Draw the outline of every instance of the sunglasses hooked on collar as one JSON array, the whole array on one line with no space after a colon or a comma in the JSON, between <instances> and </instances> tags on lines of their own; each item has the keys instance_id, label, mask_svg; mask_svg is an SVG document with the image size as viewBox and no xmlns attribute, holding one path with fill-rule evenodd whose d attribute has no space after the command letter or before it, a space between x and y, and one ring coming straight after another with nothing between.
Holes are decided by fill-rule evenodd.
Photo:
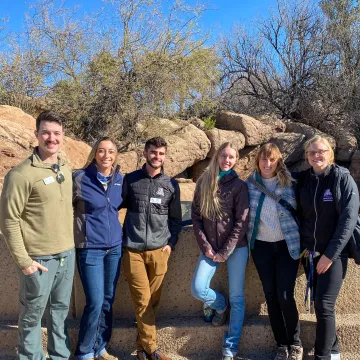
<instances>
[{"instance_id":1,"label":"sunglasses hooked on collar","mask_svg":"<svg viewBox=\"0 0 360 360\"><path fill-rule=\"evenodd\" d=\"M65 180L65 178L63 172L61 171L60 164L54 164L51 166L52 170L56 173L56 181L60 184L64 182Z\"/></svg>"}]
</instances>

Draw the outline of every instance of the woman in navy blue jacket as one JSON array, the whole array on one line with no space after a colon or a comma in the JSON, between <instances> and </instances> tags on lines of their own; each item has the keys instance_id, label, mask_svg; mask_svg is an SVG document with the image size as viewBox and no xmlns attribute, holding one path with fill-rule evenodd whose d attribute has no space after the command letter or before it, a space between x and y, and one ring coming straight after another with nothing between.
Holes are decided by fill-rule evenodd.
<instances>
[{"instance_id":1,"label":"woman in navy blue jacket","mask_svg":"<svg viewBox=\"0 0 360 360\"><path fill-rule=\"evenodd\" d=\"M78 340L75 355L78 360L92 359L105 360L113 360L117 358L107 353L106 348L111 336L112 328L112 306L120 270L121 256L122 232L121 225L118 219L118 209L122 201L122 188L123 178L117 165L117 149L115 144L108 136L98 140L94 145L84 168L75 172L73 178L74 232L78 269L83 286L86 299L86 303L80 325Z\"/></svg>"}]
</instances>

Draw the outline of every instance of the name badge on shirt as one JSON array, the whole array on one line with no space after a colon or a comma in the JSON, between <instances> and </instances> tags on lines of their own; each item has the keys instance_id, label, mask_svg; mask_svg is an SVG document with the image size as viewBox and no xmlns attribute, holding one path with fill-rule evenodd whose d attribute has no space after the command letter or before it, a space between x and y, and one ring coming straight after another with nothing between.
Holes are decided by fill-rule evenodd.
<instances>
[{"instance_id":1,"label":"name badge on shirt","mask_svg":"<svg viewBox=\"0 0 360 360\"><path fill-rule=\"evenodd\" d=\"M152 198L154 197L150 198L150 203L159 204L161 204L161 198Z\"/></svg>"},{"instance_id":2,"label":"name badge on shirt","mask_svg":"<svg viewBox=\"0 0 360 360\"><path fill-rule=\"evenodd\" d=\"M45 185L47 185L52 183L56 180L52 177L54 176L49 176L51 177L44 178L43 181Z\"/></svg>"}]
</instances>

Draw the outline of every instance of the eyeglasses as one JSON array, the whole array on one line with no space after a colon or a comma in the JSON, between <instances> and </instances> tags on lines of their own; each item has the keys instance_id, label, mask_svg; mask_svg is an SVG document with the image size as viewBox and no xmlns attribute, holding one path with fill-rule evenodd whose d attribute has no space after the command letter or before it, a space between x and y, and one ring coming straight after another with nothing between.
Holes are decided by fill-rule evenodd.
<instances>
[{"instance_id":1,"label":"eyeglasses","mask_svg":"<svg viewBox=\"0 0 360 360\"><path fill-rule=\"evenodd\" d=\"M60 165L58 164L54 164L51 166L52 170L56 173L56 181L60 184L64 182L65 180L64 174L63 173L60 168Z\"/></svg>"},{"instance_id":2,"label":"eyeglasses","mask_svg":"<svg viewBox=\"0 0 360 360\"><path fill-rule=\"evenodd\" d=\"M326 152L330 150L319 150L317 151L307 151L306 155L307 154L309 156L323 155Z\"/></svg>"}]
</instances>

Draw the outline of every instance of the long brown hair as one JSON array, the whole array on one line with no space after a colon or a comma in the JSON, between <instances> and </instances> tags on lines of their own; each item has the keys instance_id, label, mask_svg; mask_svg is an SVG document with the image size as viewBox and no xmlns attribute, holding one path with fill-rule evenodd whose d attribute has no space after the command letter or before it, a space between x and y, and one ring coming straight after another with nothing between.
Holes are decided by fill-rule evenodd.
<instances>
[{"instance_id":1,"label":"long brown hair","mask_svg":"<svg viewBox=\"0 0 360 360\"><path fill-rule=\"evenodd\" d=\"M266 158L272 158L279 161L276 168L275 173L281 186L283 187L291 185L292 181L294 181L283 160L282 155L277 145L273 143L268 143L261 146L255 158L255 169L261 176L261 171L259 165L259 161L262 156Z\"/></svg>"},{"instance_id":2,"label":"long brown hair","mask_svg":"<svg viewBox=\"0 0 360 360\"><path fill-rule=\"evenodd\" d=\"M203 217L210 219L220 219L223 214L221 200L218 193L218 181L219 169L218 160L221 153L224 149L229 148L234 149L236 154L236 160L238 160L238 151L236 147L230 142L224 142L218 149L215 153L211 160L209 165L199 179L197 185L200 191L200 212Z\"/></svg>"}]
</instances>

